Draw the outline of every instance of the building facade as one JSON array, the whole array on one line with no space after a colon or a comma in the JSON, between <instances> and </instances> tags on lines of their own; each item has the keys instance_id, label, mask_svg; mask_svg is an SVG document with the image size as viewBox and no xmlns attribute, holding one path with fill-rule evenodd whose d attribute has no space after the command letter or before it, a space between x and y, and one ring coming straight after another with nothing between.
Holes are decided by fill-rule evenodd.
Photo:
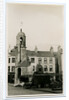
<instances>
[{"instance_id":1,"label":"building facade","mask_svg":"<svg viewBox=\"0 0 69 100\"><path fill-rule=\"evenodd\" d=\"M15 72L15 56L13 55L8 54L8 72Z\"/></svg>"},{"instance_id":2,"label":"building facade","mask_svg":"<svg viewBox=\"0 0 69 100\"><path fill-rule=\"evenodd\" d=\"M56 52L55 53L52 46L49 51L38 51L37 47L36 46L34 51L27 50L26 47L26 37L24 31L23 33L21 28L20 31L17 35L16 38L16 45L13 50L9 53L9 60L8 58L9 62L8 67L8 71L13 71L14 68L15 70L15 85L16 85L20 83L20 76L24 76L28 75L28 76L32 76L34 72L38 71L37 70L41 71L41 67L39 66L42 66L42 69L43 73L47 73L52 74L53 72L53 74L57 73L61 73L62 71L62 63L61 65L62 61L61 60L62 50L60 46L58 47L58 51ZM15 66L15 68L12 67ZM30 77L29 78L30 81Z\"/></svg>"}]
</instances>

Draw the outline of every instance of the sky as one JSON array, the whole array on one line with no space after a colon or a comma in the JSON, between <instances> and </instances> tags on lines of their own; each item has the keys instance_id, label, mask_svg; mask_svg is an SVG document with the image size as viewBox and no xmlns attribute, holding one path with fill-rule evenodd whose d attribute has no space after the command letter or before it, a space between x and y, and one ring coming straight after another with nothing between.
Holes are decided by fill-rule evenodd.
<instances>
[{"instance_id":1,"label":"sky","mask_svg":"<svg viewBox=\"0 0 69 100\"><path fill-rule=\"evenodd\" d=\"M35 48L36 45L38 49L38 50L42 50L45 51L49 50L52 45L54 49L54 51L55 51L59 45L63 48L64 46L64 6L62 5L48 5L44 4L46 5L30 4L7 4L6 13L6 30L7 34L8 46L10 45L11 48L16 45L16 37L18 33L19 32L21 27L22 27L22 29L26 36L26 46L28 50L34 50ZM21 22L23 23L21 26Z\"/></svg>"}]
</instances>

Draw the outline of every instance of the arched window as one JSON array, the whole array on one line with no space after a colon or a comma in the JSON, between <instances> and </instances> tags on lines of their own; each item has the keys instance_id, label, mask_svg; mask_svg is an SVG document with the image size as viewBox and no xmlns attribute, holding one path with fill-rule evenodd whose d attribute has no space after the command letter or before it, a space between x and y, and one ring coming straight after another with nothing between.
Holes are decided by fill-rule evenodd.
<instances>
[{"instance_id":1,"label":"arched window","mask_svg":"<svg viewBox=\"0 0 69 100\"><path fill-rule=\"evenodd\" d=\"M24 38L20 37L20 42L21 46L23 43L23 39Z\"/></svg>"}]
</instances>

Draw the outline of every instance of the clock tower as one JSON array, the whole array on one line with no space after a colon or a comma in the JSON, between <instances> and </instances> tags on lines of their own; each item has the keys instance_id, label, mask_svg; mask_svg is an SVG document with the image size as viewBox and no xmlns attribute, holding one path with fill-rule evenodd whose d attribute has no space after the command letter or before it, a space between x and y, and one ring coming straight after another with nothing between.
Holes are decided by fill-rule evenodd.
<instances>
[{"instance_id":1,"label":"clock tower","mask_svg":"<svg viewBox=\"0 0 69 100\"><path fill-rule=\"evenodd\" d=\"M16 45L18 48L18 49L17 62L24 62L22 61L26 60L26 37L24 31L23 33L21 28L20 31L17 35L16 38Z\"/></svg>"}]
</instances>

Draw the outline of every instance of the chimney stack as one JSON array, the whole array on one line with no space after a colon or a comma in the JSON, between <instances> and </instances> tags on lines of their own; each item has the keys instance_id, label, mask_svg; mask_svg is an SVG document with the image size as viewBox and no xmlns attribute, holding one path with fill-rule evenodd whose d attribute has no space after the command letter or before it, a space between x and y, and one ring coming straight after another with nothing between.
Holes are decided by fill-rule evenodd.
<instances>
[{"instance_id":1,"label":"chimney stack","mask_svg":"<svg viewBox=\"0 0 69 100\"><path fill-rule=\"evenodd\" d=\"M58 61L59 73L62 73L62 54L63 50L62 50L61 46L58 46L57 55Z\"/></svg>"},{"instance_id":2,"label":"chimney stack","mask_svg":"<svg viewBox=\"0 0 69 100\"><path fill-rule=\"evenodd\" d=\"M35 46L35 50L34 50L36 54L38 51L37 46Z\"/></svg>"},{"instance_id":3,"label":"chimney stack","mask_svg":"<svg viewBox=\"0 0 69 100\"><path fill-rule=\"evenodd\" d=\"M52 56L54 51L52 45L50 48L50 54L51 52Z\"/></svg>"},{"instance_id":4,"label":"chimney stack","mask_svg":"<svg viewBox=\"0 0 69 100\"><path fill-rule=\"evenodd\" d=\"M58 46L58 53L61 54L62 54L63 50L62 50L61 46Z\"/></svg>"}]
</instances>

